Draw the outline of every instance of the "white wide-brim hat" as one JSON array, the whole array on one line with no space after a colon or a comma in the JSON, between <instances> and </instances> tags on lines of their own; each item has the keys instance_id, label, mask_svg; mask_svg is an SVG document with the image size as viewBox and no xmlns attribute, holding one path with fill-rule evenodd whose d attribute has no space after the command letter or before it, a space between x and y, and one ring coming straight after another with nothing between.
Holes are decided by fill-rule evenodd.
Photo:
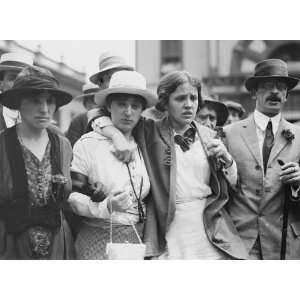
<instances>
[{"instance_id":1,"label":"white wide-brim hat","mask_svg":"<svg viewBox=\"0 0 300 300\"><path fill-rule=\"evenodd\" d=\"M157 104L158 101L156 96L152 92L146 88L146 81L145 77L141 74L135 71L118 71L112 75L108 89L101 90L101 91L95 95L95 103L101 107L106 105L106 100L109 95L114 94L124 94L137 95L142 97L145 99L147 108L151 107Z\"/></svg>"},{"instance_id":2,"label":"white wide-brim hat","mask_svg":"<svg viewBox=\"0 0 300 300\"><path fill-rule=\"evenodd\" d=\"M101 74L109 70L115 69L119 69L133 71L134 69L133 67L129 65L123 57L109 51L102 54L99 59L99 71L96 73L90 76L89 80L93 83L96 84L98 83L98 79Z\"/></svg>"},{"instance_id":3,"label":"white wide-brim hat","mask_svg":"<svg viewBox=\"0 0 300 300\"><path fill-rule=\"evenodd\" d=\"M15 52L11 52L9 53L5 53L1 56L0 61L0 78L1 80L4 73L4 72L9 71L20 71L29 66L33 66L34 57L31 53Z\"/></svg>"},{"instance_id":4,"label":"white wide-brim hat","mask_svg":"<svg viewBox=\"0 0 300 300\"><path fill-rule=\"evenodd\" d=\"M93 96L100 91L100 88L96 85L92 83L87 83L83 85L82 90L82 94L79 95L74 98L74 100L81 100L86 97L91 96Z\"/></svg>"}]
</instances>

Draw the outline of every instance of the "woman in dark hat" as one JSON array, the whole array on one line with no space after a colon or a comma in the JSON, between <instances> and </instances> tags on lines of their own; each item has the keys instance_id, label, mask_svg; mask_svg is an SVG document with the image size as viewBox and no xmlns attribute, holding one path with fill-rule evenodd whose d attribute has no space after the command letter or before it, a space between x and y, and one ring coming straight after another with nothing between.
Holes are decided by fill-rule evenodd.
<instances>
[{"instance_id":1,"label":"woman in dark hat","mask_svg":"<svg viewBox=\"0 0 300 300\"><path fill-rule=\"evenodd\" d=\"M246 258L246 251L231 220L224 207L228 200L227 184L223 172L222 167L229 169L233 162L230 155L219 150L226 150L219 140L214 139L216 133L210 129L201 125L194 121L198 107L202 105L201 90L201 84L199 80L193 77L187 71L175 71L166 75L160 80L157 92L160 106L169 113L165 118L157 122L150 120L141 119L134 132L137 141L141 149L150 179L152 197L147 204L147 215L144 238L147 248L147 256L155 256L166 259L223 259L232 258L241 259ZM95 130L112 136L120 146L121 137L109 123L107 117L94 120L94 126ZM215 156L216 155L226 159L223 166ZM119 157L123 157L121 152Z\"/></svg>"},{"instance_id":2,"label":"woman in dark hat","mask_svg":"<svg viewBox=\"0 0 300 300\"><path fill-rule=\"evenodd\" d=\"M36 67L29 67L21 71L14 83L13 87L0 95L1 104L11 109L18 109L22 119L21 123L5 130L0 136L0 258L5 259L70 259L74 257L73 245L70 231L63 214L63 207L71 189L70 173L69 169L72 153L71 146L67 140L48 129L54 113L58 108L70 102L72 98L70 94L60 89L57 82L52 73L47 70Z\"/></svg>"},{"instance_id":3,"label":"woman in dark hat","mask_svg":"<svg viewBox=\"0 0 300 300\"><path fill-rule=\"evenodd\" d=\"M217 125L219 127L224 125L227 119L228 115L228 111L226 107L222 102L207 97L204 99L204 103L200 109L196 116L196 121L197 121L202 125L212 129L215 129Z\"/></svg>"}]
</instances>

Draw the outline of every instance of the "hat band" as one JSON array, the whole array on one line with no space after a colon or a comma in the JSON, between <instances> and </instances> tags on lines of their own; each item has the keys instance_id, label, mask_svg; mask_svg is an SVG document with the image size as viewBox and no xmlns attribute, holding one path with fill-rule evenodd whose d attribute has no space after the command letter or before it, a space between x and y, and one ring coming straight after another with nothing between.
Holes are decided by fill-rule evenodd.
<instances>
[{"instance_id":1,"label":"hat band","mask_svg":"<svg viewBox=\"0 0 300 300\"><path fill-rule=\"evenodd\" d=\"M83 94L87 94L100 92L98 91L101 89L97 88L94 88L92 89L88 89L83 92Z\"/></svg>"},{"instance_id":2,"label":"hat band","mask_svg":"<svg viewBox=\"0 0 300 300\"><path fill-rule=\"evenodd\" d=\"M260 68L260 69L256 71L255 76L279 76L288 77L288 73L287 69L283 66L268 66L264 68Z\"/></svg>"},{"instance_id":3,"label":"hat band","mask_svg":"<svg viewBox=\"0 0 300 300\"><path fill-rule=\"evenodd\" d=\"M120 65L118 66L126 65L125 61L124 61L118 57L110 57L108 58L103 60L99 62L99 70L101 70L107 68L111 66L115 66Z\"/></svg>"},{"instance_id":4,"label":"hat band","mask_svg":"<svg viewBox=\"0 0 300 300\"><path fill-rule=\"evenodd\" d=\"M23 88L30 89L58 89L58 85L56 81L49 77L50 78L41 78L33 77L29 76L31 77L17 79L14 83L12 89L19 89Z\"/></svg>"},{"instance_id":5,"label":"hat band","mask_svg":"<svg viewBox=\"0 0 300 300\"><path fill-rule=\"evenodd\" d=\"M24 68L28 66L26 63L19 62L15 61L3 61L5 62L1 62L0 65L1 66L19 67Z\"/></svg>"}]
</instances>

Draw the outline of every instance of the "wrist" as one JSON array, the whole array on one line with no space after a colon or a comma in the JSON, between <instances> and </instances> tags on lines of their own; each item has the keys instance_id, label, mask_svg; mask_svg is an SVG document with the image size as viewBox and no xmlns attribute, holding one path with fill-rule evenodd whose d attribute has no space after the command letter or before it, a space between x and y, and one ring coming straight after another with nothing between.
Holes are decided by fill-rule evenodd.
<instances>
[{"instance_id":1,"label":"wrist","mask_svg":"<svg viewBox=\"0 0 300 300\"><path fill-rule=\"evenodd\" d=\"M227 169L232 166L233 162L233 158L231 156L227 159L226 159L225 163L224 168Z\"/></svg>"}]
</instances>

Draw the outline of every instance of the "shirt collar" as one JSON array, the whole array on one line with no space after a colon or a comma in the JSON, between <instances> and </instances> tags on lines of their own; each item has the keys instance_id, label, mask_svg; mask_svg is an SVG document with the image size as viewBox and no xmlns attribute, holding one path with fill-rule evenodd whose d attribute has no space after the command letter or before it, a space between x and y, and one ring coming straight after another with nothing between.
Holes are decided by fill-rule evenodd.
<instances>
[{"instance_id":1,"label":"shirt collar","mask_svg":"<svg viewBox=\"0 0 300 300\"><path fill-rule=\"evenodd\" d=\"M254 113L254 117L255 123L258 128L263 131L265 131L269 120L271 120L273 129L274 136L275 135L278 129L281 118L281 113L278 114L271 118L262 113L257 110L255 110Z\"/></svg>"}]
</instances>

